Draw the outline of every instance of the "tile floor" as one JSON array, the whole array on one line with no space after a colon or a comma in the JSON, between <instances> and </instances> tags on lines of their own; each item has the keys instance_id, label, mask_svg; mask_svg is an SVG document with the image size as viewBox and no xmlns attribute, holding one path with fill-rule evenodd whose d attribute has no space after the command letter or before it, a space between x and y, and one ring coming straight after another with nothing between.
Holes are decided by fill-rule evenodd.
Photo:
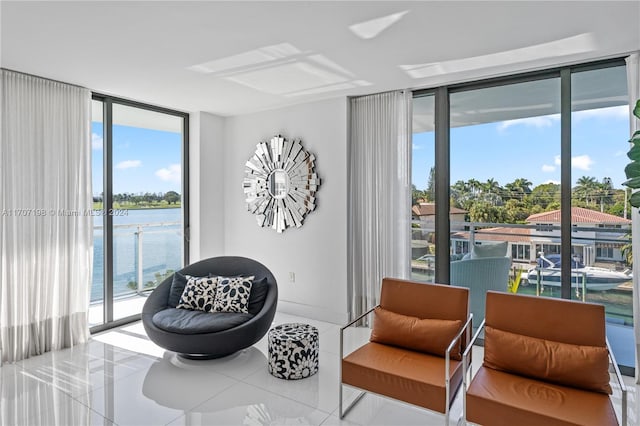
<instances>
[{"instance_id":1,"label":"tile floor","mask_svg":"<svg viewBox=\"0 0 640 426\"><path fill-rule=\"evenodd\" d=\"M338 418L339 325L278 313L273 325L289 322L305 322L318 327L320 340L320 371L310 378L294 381L279 380L267 372L267 336L254 346L226 358L204 361L185 360L158 347L147 339L140 322L96 335L86 344L0 367L0 425L65 425L348 425L441 425L444 417L415 407L368 393L342 421ZM629 425L638 425L637 388L630 377L625 377L629 391ZM355 332L346 337L345 352L367 338L369 334ZM451 424L455 424L462 409L462 399L459 395L453 406ZM356 393L346 387L345 398L353 397ZM481 348L474 348L476 360L481 358ZM619 394L614 394L618 413L620 409Z\"/></svg>"}]
</instances>

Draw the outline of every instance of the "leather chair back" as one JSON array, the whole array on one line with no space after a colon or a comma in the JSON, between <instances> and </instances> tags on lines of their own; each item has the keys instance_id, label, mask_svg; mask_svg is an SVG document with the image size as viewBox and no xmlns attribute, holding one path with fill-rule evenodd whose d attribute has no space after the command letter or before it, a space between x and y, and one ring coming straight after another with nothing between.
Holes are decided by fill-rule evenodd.
<instances>
[{"instance_id":1,"label":"leather chair back","mask_svg":"<svg viewBox=\"0 0 640 426\"><path fill-rule=\"evenodd\" d=\"M603 305L560 299L544 297L528 296L489 291L486 300L486 325L501 330L526 336L579 345L606 347L605 312Z\"/></svg>"},{"instance_id":2,"label":"leather chair back","mask_svg":"<svg viewBox=\"0 0 640 426\"><path fill-rule=\"evenodd\" d=\"M463 324L467 321L469 309L469 289L460 287L434 284L428 285L420 285L410 281L385 277L382 282L380 301L380 307L400 314L422 318L456 320L461 320Z\"/></svg>"}]
</instances>

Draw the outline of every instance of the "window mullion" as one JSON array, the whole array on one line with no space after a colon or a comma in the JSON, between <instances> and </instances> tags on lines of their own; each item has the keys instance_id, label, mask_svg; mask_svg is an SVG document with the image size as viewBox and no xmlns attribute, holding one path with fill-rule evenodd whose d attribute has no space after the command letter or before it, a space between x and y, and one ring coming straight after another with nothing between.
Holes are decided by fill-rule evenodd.
<instances>
[{"instance_id":1,"label":"window mullion","mask_svg":"<svg viewBox=\"0 0 640 426\"><path fill-rule=\"evenodd\" d=\"M561 297L567 299L571 299L571 272L572 250L571 195L572 182L571 171L571 72L570 68L565 68L560 71L561 85L560 101L561 121L561 222L560 226L561 230Z\"/></svg>"}]
</instances>

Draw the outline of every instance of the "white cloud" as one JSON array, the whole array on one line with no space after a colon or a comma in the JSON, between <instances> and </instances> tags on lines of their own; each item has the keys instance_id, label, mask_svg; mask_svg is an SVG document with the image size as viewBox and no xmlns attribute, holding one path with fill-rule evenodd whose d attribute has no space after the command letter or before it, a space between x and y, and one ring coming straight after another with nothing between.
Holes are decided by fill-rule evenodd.
<instances>
[{"instance_id":1,"label":"white cloud","mask_svg":"<svg viewBox=\"0 0 640 426\"><path fill-rule=\"evenodd\" d=\"M543 116L535 117L530 117L504 121L498 124L498 130L501 131L508 129L510 127L517 125L522 125L539 128L549 127L555 122L559 121L561 115L557 114L552 115Z\"/></svg>"},{"instance_id":2,"label":"white cloud","mask_svg":"<svg viewBox=\"0 0 640 426\"><path fill-rule=\"evenodd\" d=\"M121 169L136 168L141 166L142 162L139 160L126 160L118 163L115 167L117 169Z\"/></svg>"},{"instance_id":3,"label":"white cloud","mask_svg":"<svg viewBox=\"0 0 640 426\"><path fill-rule=\"evenodd\" d=\"M582 170L591 170L591 167L595 162L586 154L582 155L578 155L574 157L571 157L571 167L575 169ZM552 172L556 170L557 166L561 165L560 155L553 156L553 166L546 164L542 165L542 172Z\"/></svg>"},{"instance_id":4,"label":"white cloud","mask_svg":"<svg viewBox=\"0 0 640 426\"><path fill-rule=\"evenodd\" d=\"M171 164L166 168L162 168L156 171L155 174L157 177L164 181L175 182L180 182L182 177L181 174L181 164Z\"/></svg>"},{"instance_id":5,"label":"white cloud","mask_svg":"<svg viewBox=\"0 0 640 426\"><path fill-rule=\"evenodd\" d=\"M103 140L102 136L96 133L92 133L91 135L91 139L92 149L95 150L102 150L103 148Z\"/></svg>"},{"instance_id":6,"label":"white cloud","mask_svg":"<svg viewBox=\"0 0 640 426\"><path fill-rule=\"evenodd\" d=\"M422 149L422 146L418 145L414 143L413 145L412 143L412 148L415 152L415 150L419 150Z\"/></svg>"},{"instance_id":7,"label":"white cloud","mask_svg":"<svg viewBox=\"0 0 640 426\"><path fill-rule=\"evenodd\" d=\"M613 154L615 155L613 156L617 157L622 156L626 154L626 152L622 150L619 150Z\"/></svg>"},{"instance_id":8,"label":"white cloud","mask_svg":"<svg viewBox=\"0 0 640 426\"><path fill-rule=\"evenodd\" d=\"M547 184L552 184L559 185L561 181L551 180L552 179L548 180L542 183Z\"/></svg>"},{"instance_id":9,"label":"white cloud","mask_svg":"<svg viewBox=\"0 0 640 426\"><path fill-rule=\"evenodd\" d=\"M590 155L582 155L580 156L572 157L571 161L572 167L581 170L587 171L591 169L591 165L595 163L594 162L589 156Z\"/></svg>"},{"instance_id":10,"label":"white cloud","mask_svg":"<svg viewBox=\"0 0 640 426\"><path fill-rule=\"evenodd\" d=\"M571 162L572 167L577 169L586 171L590 170L592 165L595 163L590 157L590 155L583 155L572 157ZM554 163L557 167L561 165L561 158L559 154L554 157ZM543 166L543 171L545 167L553 167L551 166Z\"/></svg>"}]
</instances>

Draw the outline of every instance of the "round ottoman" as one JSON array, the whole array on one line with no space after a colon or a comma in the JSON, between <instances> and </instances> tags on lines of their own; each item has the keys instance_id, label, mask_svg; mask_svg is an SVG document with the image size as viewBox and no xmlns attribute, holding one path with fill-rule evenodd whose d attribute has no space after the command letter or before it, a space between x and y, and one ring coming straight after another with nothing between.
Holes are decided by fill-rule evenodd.
<instances>
[{"instance_id":1,"label":"round ottoman","mask_svg":"<svg viewBox=\"0 0 640 426\"><path fill-rule=\"evenodd\" d=\"M268 350L269 356L268 369L269 373L276 377L283 379L299 379L308 377L315 374L318 370L319 341L317 328L307 324L299 323L289 323L279 325L268 331Z\"/></svg>"}]
</instances>

